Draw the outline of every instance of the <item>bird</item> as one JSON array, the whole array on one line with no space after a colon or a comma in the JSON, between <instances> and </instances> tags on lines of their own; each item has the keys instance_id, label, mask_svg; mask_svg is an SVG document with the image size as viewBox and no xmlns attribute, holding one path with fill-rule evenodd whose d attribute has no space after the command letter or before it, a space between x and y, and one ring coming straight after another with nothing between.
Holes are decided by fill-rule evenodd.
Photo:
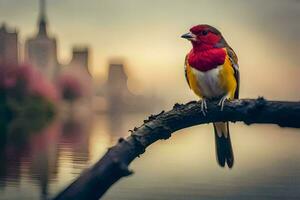
<instances>
[{"instance_id":1,"label":"bird","mask_svg":"<svg viewBox=\"0 0 300 200\"><path fill-rule=\"evenodd\" d=\"M218 105L223 112L225 101L228 101L239 98L240 77L239 72L238 58L235 52L228 44L218 29L210 25L204 24L200 24L190 28L189 32L181 36L183 38L191 42L192 48L186 56L185 59L185 65L184 69L187 82L191 90L200 98L201 104L201 111L204 116L208 113L207 104L206 102L212 100L219 100ZM232 168L234 164L234 158L229 129L229 122L213 122L215 140L216 158L219 165L224 168L227 163L228 168Z\"/></svg>"}]
</instances>

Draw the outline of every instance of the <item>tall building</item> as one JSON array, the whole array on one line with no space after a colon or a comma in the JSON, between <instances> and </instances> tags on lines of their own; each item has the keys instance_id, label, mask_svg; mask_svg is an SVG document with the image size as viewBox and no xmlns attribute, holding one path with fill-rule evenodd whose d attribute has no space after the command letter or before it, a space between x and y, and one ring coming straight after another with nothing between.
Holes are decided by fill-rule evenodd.
<instances>
[{"instance_id":1,"label":"tall building","mask_svg":"<svg viewBox=\"0 0 300 200\"><path fill-rule=\"evenodd\" d=\"M119 61L112 61L109 65L108 74L108 78L106 86L107 93L106 96L108 104L108 110L112 113L117 113L121 111L125 110L127 101L128 101L131 95L128 89L127 85L128 77L126 73L125 68L123 63Z\"/></svg>"},{"instance_id":2,"label":"tall building","mask_svg":"<svg viewBox=\"0 0 300 200\"><path fill-rule=\"evenodd\" d=\"M86 47L74 47L73 50L72 55L72 59L69 65L73 67L78 67L84 70L89 74L90 74L89 69L89 49Z\"/></svg>"},{"instance_id":3,"label":"tall building","mask_svg":"<svg viewBox=\"0 0 300 200\"><path fill-rule=\"evenodd\" d=\"M47 31L48 26L46 16L46 7L45 0L40 0L40 13L38 23L38 31L36 35L32 38L28 39L25 44L25 60L41 71L44 75L50 79L53 79L58 71L57 48L56 39L49 36Z\"/></svg>"},{"instance_id":4,"label":"tall building","mask_svg":"<svg viewBox=\"0 0 300 200\"><path fill-rule=\"evenodd\" d=\"M127 82L128 78L127 73L126 75L124 64L123 64L120 62L113 62L109 64L108 76L107 85L109 93L109 96L115 97L119 98L118 97L125 95L127 95L127 93L129 93L127 86Z\"/></svg>"},{"instance_id":5,"label":"tall building","mask_svg":"<svg viewBox=\"0 0 300 200\"><path fill-rule=\"evenodd\" d=\"M61 65L60 67L60 71L57 77L60 82L64 82L64 80L68 79L77 82L77 85L76 90L81 92L78 93L81 93L80 98L81 104L85 101L86 103L90 103L90 101L93 95L93 84L92 77L89 71L89 49L86 47L74 47L72 53L72 57L69 63L65 65ZM87 108L87 104L83 105Z\"/></svg>"},{"instance_id":6,"label":"tall building","mask_svg":"<svg viewBox=\"0 0 300 200\"><path fill-rule=\"evenodd\" d=\"M123 60L115 59L110 62L108 72L108 78L105 87L104 95L106 99L107 111L113 116L111 116L115 121L117 116L121 113L126 112L139 112L150 111L154 110L156 105L161 105L161 101L154 96L146 96L132 93L128 86L128 82L129 76L126 70L126 65L125 67ZM135 84L139 84L136 82L135 80Z\"/></svg>"},{"instance_id":7,"label":"tall building","mask_svg":"<svg viewBox=\"0 0 300 200\"><path fill-rule=\"evenodd\" d=\"M2 25L0 28L0 64L10 64L14 65L18 64L18 34L16 30L9 30L4 23Z\"/></svg>"}]
</instances>

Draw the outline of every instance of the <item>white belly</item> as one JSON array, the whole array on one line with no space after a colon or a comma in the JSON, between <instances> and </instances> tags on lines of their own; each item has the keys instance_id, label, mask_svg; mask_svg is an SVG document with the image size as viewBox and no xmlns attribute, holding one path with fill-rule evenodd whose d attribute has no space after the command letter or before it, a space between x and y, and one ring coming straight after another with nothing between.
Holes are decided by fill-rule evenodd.
<instances>
[{"instance_id":1,"label":"white belly","mask_svg":"<svg viewBox=\"0 0 300 200\"><path fill-rule=\"evenodd\" d=\"M200 89L204 97L209 98L218 97L225 94L225 92L220 82L220 80L219 76L220 70L223 66L222 65L218 66L218 67L208 71L204 72L202 72L196 69L192 68L192 70L196 77L198 86Z\"/></svg>"}]
</instances>

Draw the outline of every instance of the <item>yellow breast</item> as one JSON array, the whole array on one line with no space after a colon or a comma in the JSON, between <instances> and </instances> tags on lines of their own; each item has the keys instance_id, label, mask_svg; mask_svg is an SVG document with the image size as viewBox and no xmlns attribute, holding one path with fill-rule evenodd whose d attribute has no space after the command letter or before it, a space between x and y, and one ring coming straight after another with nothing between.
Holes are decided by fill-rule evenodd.
<instances>
[{"instance_id":1,"label":"yellow breast","mask_svg":"<svg viewBox=\"0 0 300 200\"><path fill-rule=\"evenodd\" d=\"M228 95L230 99L234 99L234 95L237 85L234 75L234 71L228 56L227 55L224 64L217 67L211 70L204 72L202 72L186 64L186 69L187 77L190 87L194 92L198 96L201 98L205 97L206 98L212 98L221 96Z\"/></svg>"}]
</instances>

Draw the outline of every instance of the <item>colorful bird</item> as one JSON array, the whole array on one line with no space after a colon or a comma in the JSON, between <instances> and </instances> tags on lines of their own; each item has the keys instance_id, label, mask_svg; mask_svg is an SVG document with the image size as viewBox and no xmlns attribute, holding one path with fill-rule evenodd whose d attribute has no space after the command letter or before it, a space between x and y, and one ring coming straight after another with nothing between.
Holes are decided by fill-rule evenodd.
<instances>
[{"instance_id":1,"label":"colorful bird","mask_svg":"<svg viewBox=\"0 0 300 200\"><path fill-rule=\"evenodd\" d=\"M204 116L207 112L206 100L218 99L221 110L223 110L225 101L239 98L239 74L238 59L232 48L227 44L220 31L209 25L198 25L191 28L189 33L182 35L181 37L191 41L193 47L186 57L185 62L185 73L188 84L195 94L201 98L201 110ZM229 130L228 122L217 122L213 123L215 135L216 153L217 161L221 167L224 167L226 162L229 168L231 169L234 163L234 159Z\"/></svg>"}]
</instances>

